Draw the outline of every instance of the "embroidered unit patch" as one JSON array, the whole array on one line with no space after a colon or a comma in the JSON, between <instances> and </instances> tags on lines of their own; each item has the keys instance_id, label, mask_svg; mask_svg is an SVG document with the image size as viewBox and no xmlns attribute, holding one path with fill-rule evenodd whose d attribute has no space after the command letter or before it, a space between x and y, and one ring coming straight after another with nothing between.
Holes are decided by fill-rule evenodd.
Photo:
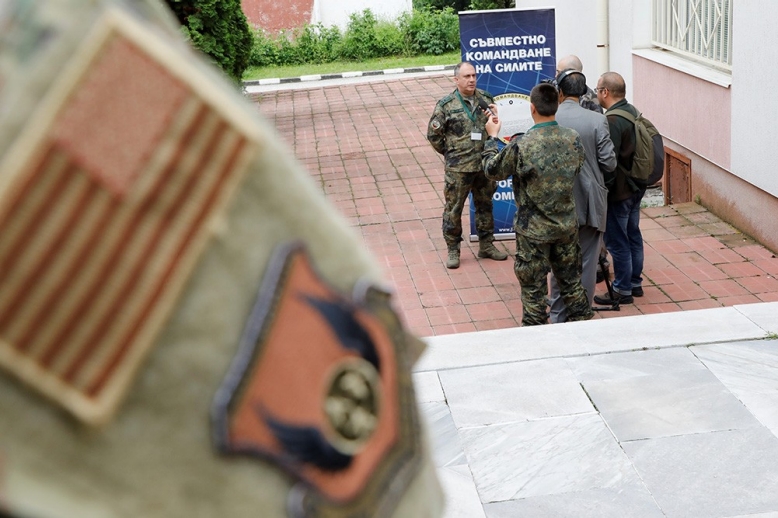
<instances>
[{"instance_id":1,"label":"embroidered unit patch","mask_svg":"<svg viewBox=\"0 0 778 518\"><path fill-rule=\"evenodd\" d=\"M405 335L385 293L371 287L351 301L338 294L318 276L300 245L283 245L270 262L236 356L214 402L212 412L214 441L222 453L260 457L276 462L302 482L290 494L289 505L291 516L388 516L416 470L420 448L418 422L411 382L409 361L404 345Z\"/></svg>"},{"instance_id":2,"label":"embroidered unit patch","mask_svg":"<svg viewBox=\"0 0 778 518\"><path fill-rule=\"evenodd\" d=\"M105 12L44 101L49 110L37 112L0 166L0 366L89 424L102 424L112 416L165 320L209 237L208 226L224 207L258 147L245 127L209 94L195 68L165 40L119 9Z\"/></svg>"}]
</instances>

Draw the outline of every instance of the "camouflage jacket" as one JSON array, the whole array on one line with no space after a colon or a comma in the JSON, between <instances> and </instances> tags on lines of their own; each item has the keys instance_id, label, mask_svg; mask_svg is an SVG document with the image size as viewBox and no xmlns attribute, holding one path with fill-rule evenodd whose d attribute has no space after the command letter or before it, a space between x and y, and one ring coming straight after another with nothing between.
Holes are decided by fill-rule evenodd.
<instances>
[{"instance_id":1,"label":"camouflage jacket","mask_svg":"<svg viewBox=\"0 0 778 518\"><path fill-rule=\"evenodd\" d=\"M513 176L513 188L517 209L514 222L515 232L535 241L550 242L567 237L576 232L578 226L574 195L574 181L584 162L585 153L578 134L575 130L561 127L555 121L534 125L522 138L514 139L499 153L496 139L488 138L483 154L483 165L486 176L493 180L502 180Z\"/></svg>"},{"instance_id":2,"label":"camouflage jacket","mask_svg":"<svg viewBox=\"0 0 778 518\"><path fill-rule=\"evenodd\" d=\"M587 87L587 93L579 97L579 102L580 106L586 109L599 113L603 113L603 109L600 105L598 100L597 95L592 89Z\"/></svg>"},{"instance_id":3,"label":"camouflage jacket","mask_svg":"<svg viewBox=\"0 0 778 518\"><path fill-rule=\"evenodd\" d=\"M459 173L481 171L481 155L486 137L485 124L488 119L487 113L476 107L474 113L466 110L455 91L438 101L428 124L427 138L434 149L445 157L445 171ZM482 90L477 89L475 96L483 97L488 104L495 103L492 95ZM472 133L481 133L481 140L471 140ZM476 120L471 120L471 113Z\"/></svg>"}]
</instances>

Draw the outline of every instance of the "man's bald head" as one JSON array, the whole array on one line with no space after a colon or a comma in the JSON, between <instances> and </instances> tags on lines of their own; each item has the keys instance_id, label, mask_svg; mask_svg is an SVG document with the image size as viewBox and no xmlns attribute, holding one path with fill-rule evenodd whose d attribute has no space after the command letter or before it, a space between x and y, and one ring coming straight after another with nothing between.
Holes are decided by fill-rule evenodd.
<instances>
[{"instance_id":1,"label":"man's bald head","mask_svg":"<svg viewBox=\"0 0 778 518\"><path fill-rule=\"evenodd\" d=\"M581 60L577 56L573 55L568 55L558 60L557 65L557 71L561 71L569 69L573 69L582 73L583 67Z\"/></svg>"},{"instance_id":2,"label":"man's bald head","mask_svg":"<svg viewBox=\"0 0 778 518\"><path fill-rule=\"evenodd\" d=\"M625 81L621 75L615 72L606 72L601 77L601 82L600 86L606 87L612 96L617 99L623 99L626 95L626 88Z\"/></svg>"}]
</instances>

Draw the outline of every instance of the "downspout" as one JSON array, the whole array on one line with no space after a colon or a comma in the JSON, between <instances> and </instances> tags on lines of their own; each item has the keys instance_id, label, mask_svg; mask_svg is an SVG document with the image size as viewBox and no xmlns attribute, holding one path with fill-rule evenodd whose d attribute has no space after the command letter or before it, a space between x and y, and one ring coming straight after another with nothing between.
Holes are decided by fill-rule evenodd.
<instances>
[{"instance_id":1,"label":"downspout","mask_svg":"<svg viewBox=\"0 0 778 518\"><path fill-rule=\"evenodd\" d=\"M610 70L609 59L609 0L596 0L596 15L597 45L597 73L598 78L602 74Z\"/></svg>"},{"instance_id":2,"label":"downspout","mask_svg":"<svg viewBox=\"0 0 778 518\"><path fill-rule=\"evenodd\" d=\"M322 22L321 9L321 4L320 0L314 0L311 11L311 17L309 21L310 25L315 25L318 23Z\"/></svg>"}]
</instances>

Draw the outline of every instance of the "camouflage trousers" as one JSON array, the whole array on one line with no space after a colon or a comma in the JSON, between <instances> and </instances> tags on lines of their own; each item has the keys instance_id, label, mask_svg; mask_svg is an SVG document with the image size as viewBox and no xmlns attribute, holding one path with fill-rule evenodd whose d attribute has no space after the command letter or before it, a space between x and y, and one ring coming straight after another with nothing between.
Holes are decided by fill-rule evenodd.
<instances>
[{"instance_id":1,"label":"camouflage trousers","mask_svg":"<svg viewBox=\"0 0 778 518\"><path fill-rule=\"evenodd\" d=\"M548 320L547 307L548 284L547 275L552 270L560 288L561 296L568 310L568 321L588 320L594 316L585 291L581 283L582 256L577 234L572 234L568 240L552 242L537 242L517 233L516 242L516 259L514 271L521 287L521 297L523 308L522 326L546 324Z\"/></svg>"},{"instance_id":2,"label":"camouflage trousers","mask_svg":"<svg viewBox=\"0 0 778 518\"><path fill-rule=\"evenodd\" d=\"M497 187L496 182L486 178L483 172L463 173L454 173L446 171L445 176L444 194L445 204L442 221L442 229L444 238L449 248L456 246L462 239L462 212L469 193L473 192L473 204L475 208L475 224L479 242L490 243L494 241L494 223L492 199Z\"/></svg>"}]
</instances>

